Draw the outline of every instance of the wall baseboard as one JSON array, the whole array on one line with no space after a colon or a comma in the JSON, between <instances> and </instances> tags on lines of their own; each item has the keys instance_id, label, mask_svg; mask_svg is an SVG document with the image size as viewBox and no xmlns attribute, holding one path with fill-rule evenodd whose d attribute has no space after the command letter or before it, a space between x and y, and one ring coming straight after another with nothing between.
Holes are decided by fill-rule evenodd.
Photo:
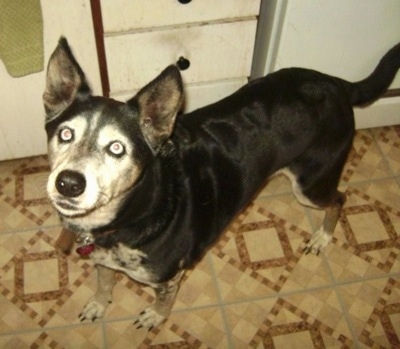
<instances>
[{"instance_id":1,"label":"wall baseboard","mask_svg":"<svg viewBox=\"0 0 400 349\"><path fill-rule=\"evenodd\" d=\"M371 128L376 127L386 126L400 124L400 96L398 97L382 98L377 101L371 105L365 108L354 108L355 120L357 129Z\"/></svg>"}]
</instances>

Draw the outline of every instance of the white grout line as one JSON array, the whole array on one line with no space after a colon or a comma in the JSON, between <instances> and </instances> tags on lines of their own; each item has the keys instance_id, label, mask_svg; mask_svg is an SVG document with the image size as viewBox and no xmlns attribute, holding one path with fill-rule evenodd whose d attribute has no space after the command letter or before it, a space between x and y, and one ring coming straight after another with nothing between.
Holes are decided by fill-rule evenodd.
<instances>
[{"instance_id":1,"label":"white grout line","mask_svg":"<svg viewBox=\"0 0 400 349\"><path fill-rule=\"evenodd\" d=\"M231 329L229 325L225 309L219 282L218 283L218 278L215 269L214 263L213 263L211 254L209 251L205 257L207 258L207 262L211 271L212 280L217 293L217 297L221 314L222 319L224 326L225 332L227 339L228 346L229 348L233 348L234 347L231 334Z\"/></svg>"}]
</instances>

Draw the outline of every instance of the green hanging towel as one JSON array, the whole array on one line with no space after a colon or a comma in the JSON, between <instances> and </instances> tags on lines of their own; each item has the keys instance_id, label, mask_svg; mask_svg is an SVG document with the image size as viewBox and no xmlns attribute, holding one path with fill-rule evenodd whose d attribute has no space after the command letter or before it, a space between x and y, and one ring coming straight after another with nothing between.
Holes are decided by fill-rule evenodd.
<instances>
[{"instance_id":1,"label":"green hanging towel","mask_svg":"<svg viewBox=\"0 0 400 349\"><path fill-rule=\"evenodd\" d=\"M38 72L43 70L43 63L44 59L43 48L43 24L40 0L0 0L0 56L9 74L14 77L19 77Z\"/></svg>"}]
</instances>

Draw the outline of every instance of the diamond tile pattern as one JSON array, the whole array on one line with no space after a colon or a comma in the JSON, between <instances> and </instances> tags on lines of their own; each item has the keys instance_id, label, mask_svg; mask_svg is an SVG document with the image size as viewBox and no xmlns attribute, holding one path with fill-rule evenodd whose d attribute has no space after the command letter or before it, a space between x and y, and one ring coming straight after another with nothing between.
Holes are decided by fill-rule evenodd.
<instances>
[{"instance_id":1,"label":"diamond tile pattern","mask_svg":"<svg viewBox=\"0 0 400 349\"><path fill-rule=\"evenodd\" d=\"M77 319L83 306L96 290L96 277L92 264L74 254L66 257L53 247L62 227L46 196L45 188L49 169L45 156L9 161L0 163L0 348L167 348L400 348L400 126L357 131L353 149L344 170L340 186L347 199L332 242L319 257L303 254L304 242L321 225L323 213L300 206L291 193L289 182L281 177L273 178L248 207L240 214L197 266L185 275L172 314L163 325L149 332L135 329L133 323L138 313L155 299L152 290L119 273L113 301L104 319L81 323Z\"/></svg>"}]
</instances>

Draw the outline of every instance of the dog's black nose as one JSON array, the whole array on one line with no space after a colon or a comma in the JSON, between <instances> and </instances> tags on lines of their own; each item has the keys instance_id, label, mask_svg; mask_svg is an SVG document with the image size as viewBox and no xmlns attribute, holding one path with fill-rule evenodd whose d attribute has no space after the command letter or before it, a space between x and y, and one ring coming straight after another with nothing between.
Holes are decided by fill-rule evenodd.
<instances>
[{"instance_id":1,"label":"dog's black nose","mask_svg":"<svg viewBox=\"0 0 400 349\"><path fill-rule=\"evenodd\" d=\"M74 171L68 170L64 170L59 173L56 179L56 187L59 193L65 196L70 197L74 197L78 196L84 192L86 186L86 182L85 178L81 173Z\"/></svg>"}]
</instances>

